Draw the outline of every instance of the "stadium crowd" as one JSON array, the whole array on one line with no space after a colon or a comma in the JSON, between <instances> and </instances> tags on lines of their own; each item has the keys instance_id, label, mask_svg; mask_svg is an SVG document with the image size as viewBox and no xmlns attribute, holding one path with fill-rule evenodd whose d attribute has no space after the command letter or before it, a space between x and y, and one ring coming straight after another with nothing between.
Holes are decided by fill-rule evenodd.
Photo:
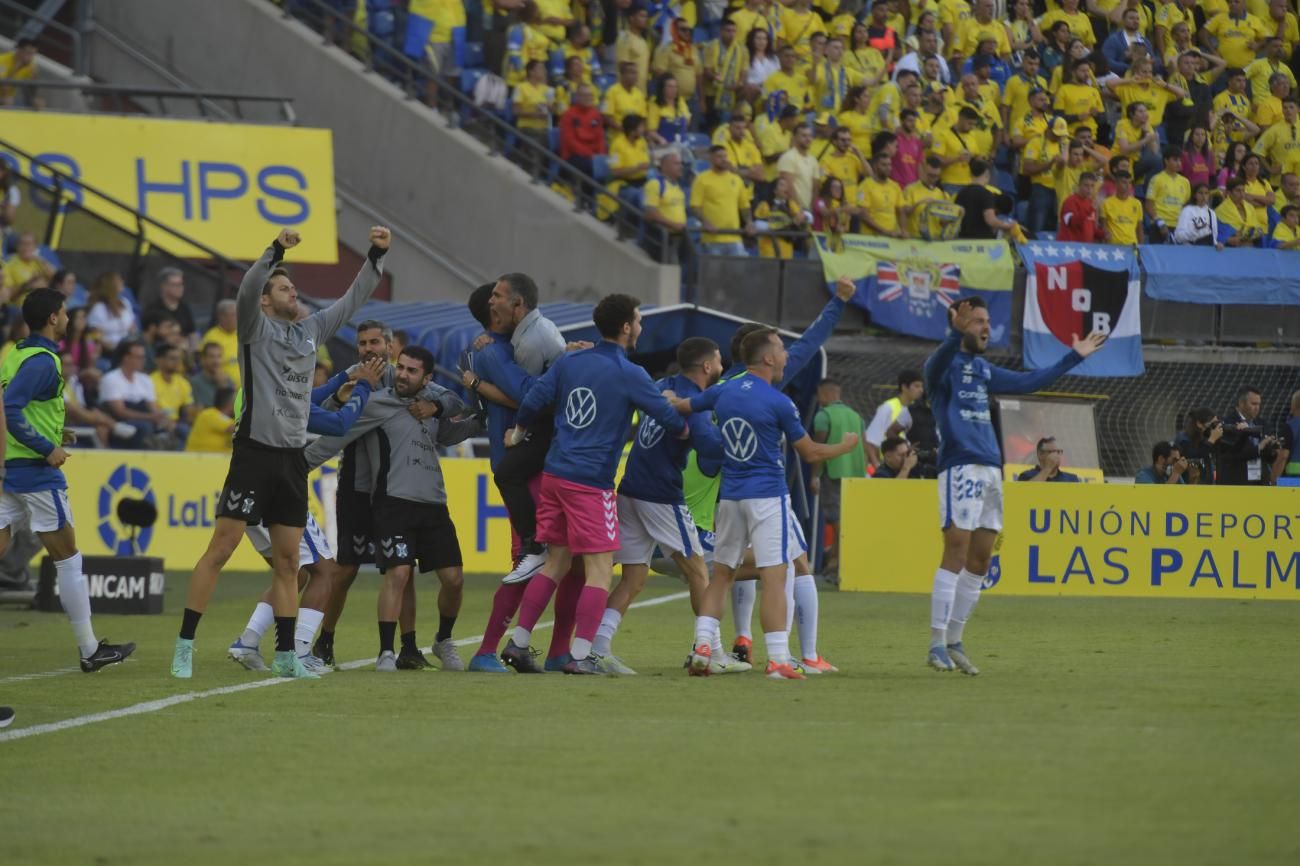
<instances>
[{"instance_id":1,"label":"stadium crowd","mask_svg":"<svg viewBox=\"0 0 1300 866\"><path fill-rule=\"evenodd\" d=\"M59 345L66 385L64 392L69 427L76 429L85 444L106 447L229 452L239 376L234 300L217 302L210 329L199 331L191 305L186 301L183 271L166 267L158 273L153 301L142 307L119 273L103 272L84 285L75 272L57 267L55 253L39 246L32 233L9 234L6 246L14 251L4 258L0 282L0 325L3 329L0 363L30 333L19 310L32 289L55 288L66 297L70 327ZM331 358L323 346L318 356L318 385L332 373ZM4 180L4 164L0 162L0 189Z\"/></svg>"},{"instance_id":2,"label":"stadium crowd","mask_svg":"<svg viewBox=\"0 0 1300 866\"><path fill-rule=\"evenodd\" d=\"M800 233L808 229L918 238L1024 236L1122 244L1165 242L1300 249L1300 126L1296 98L1298 19L1289 0L1014 0L879 0L747 0L743 2L503 0L487 8L457 0L333 0L332 7L363 22L400 10L407 26L395 38L409 56L423 55L445 77L474 82L499 71L509 91L500 111L519 130L675 235L698 225L706 252L801 255ZM596 213L608 218L618 206L602 199Z\"/></svg>"}]
</instances>

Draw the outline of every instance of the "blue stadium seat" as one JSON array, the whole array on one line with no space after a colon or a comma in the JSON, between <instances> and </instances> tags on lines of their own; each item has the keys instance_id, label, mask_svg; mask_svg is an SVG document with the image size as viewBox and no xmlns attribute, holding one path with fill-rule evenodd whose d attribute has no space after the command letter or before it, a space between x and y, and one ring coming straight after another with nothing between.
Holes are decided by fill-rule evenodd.
<instances>
[{"instance_id":1,"label":"blue stadium seat","mask_svg":"<svg viewBox=\"0 0 1300 866\"><path fill-rule=\"evenodd\" d=\"M468 42L465 46L465 50L464 63L466 68L479 69L483 68L484 64L484 47L482 43L478 42Z\"/></svg>"},{"instance_id":2,"label":"blue stadium seat","mask_svg":"<svg viewBox=\"0 0 1300 866\"><path fill-rule=\"evenodd\" d=\"M707 159L700 159L695 161L693 169L695 175L701 174L709 170L710 164Z\"/></svg>"},{"instance_id":3,"label":"blue stadium seat","mask_svg":"<svg viewBox=\"0 0 1300 866\"><path fill-rule=\"evenodd\" d=\"M1016 195L1016 184L1014 179L1007 171L997 170L993 174L993 183L998 189L1014 198Z\"/></svg>"},{"instance_id":4,"label":"blue stadium seat","mask_svg":"<svg viewBox=\"0 0 1300 866\"><path fill-rule=\"evenodd\" d=\"M549 52L548 71L552 78L560 78L564 76L565 60L565 56L563 51L559 49L555 49Z\"/></svg>"},{"instance_id":5,"label":"blue stadium seat","mask_svg":"<svg viewBox=\"0 0 1300 866\"><path fill-rule=\"evenodd\" d=\"M462 92L468 95L472 95L476 85L480 78L485 74L485 70L481 69L467 69L462 70L460 83Z\"/></svg>"},{"instance_id":6,"label":"blue stadium seat","mask_svg":"<svg viewBox=\"0 0 1300 866\"><path fill-rule=\"evenodd\" d=\"M38 255L53 266L57 270L62 269L62 265L61 260L56 252L44 244L38 245Z\"/></svg>"},{"instance_id":7,"label":"blue stadium seat","mask_svg":"<svg viewBox=\"0 0 1300 866\"><path fill-rule=\"evenodd\" d=\"M704 150L711 146L712 140L709 134L701 132L693 132L687 134L687 140L690 147L694 150Z\"/></svg>"},{"instance_id":8,"label":"blue stadium seat","mask_svg":"<svg viewBox=\"0 0 1300 866\"><path fill-rule=\"evenodd\" d=\"M606 73L600 75L594 76L594 83L602 95L610 87L617 81L615 74Z\"/></svg>"}]
</instances>

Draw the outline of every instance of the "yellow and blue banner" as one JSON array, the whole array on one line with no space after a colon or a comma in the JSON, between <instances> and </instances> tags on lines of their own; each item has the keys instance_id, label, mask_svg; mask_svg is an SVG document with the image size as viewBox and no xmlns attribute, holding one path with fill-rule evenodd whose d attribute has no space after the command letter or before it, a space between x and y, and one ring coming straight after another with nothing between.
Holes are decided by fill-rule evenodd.
<instances>
[{"instance_id":1,"label":"yellow and blue banner","mask_svg":"<svg viewBox=\"0 0 1300 866\"><path fill-rule=\"evenodd\" d=\"M74 450L64 467L69 483L69 497L80 550L87 556L132 555L162 557L169 569L190 570L206 549L215 522L217 501L228 469L230 455L201 453L92 450ZM467 573L503 573L511 567L509 521L495 487L487 459L442 459L442 466L449 497L448 507L457 531ZM311 475L309 489L311 511L331 541L335 541L334 496L337 470L329 463ZM145 499L156 506L159 516L154 526L139 533L132 543L130 529L117 521L116 506L123 498ZM249 544L241 544L229 566L231 570L258 571L268 568Z\"/></svg>"},{"instance_id":2,"label":"yellow and blue banner","mask_svg":"<svg viewBox=\"0 0 1300 866\"><path fill-rule=\"evenodd\" d=\"M832 244L826 234L815 235L828 287L833 291L834 284L842 275L851 278L858 287L852 302L870 313L873 324L904 334L941 341L947 333L947 307L959 297L975 294L985 298L992 324L990 344L999 347L1009 345L1015 261L1007 241L929 241L843 234Z\"/></svg>"},{"instance_id":3,"label":"yellow and blue banner","mask_svg":"<svg viewBox=\"0 0 1300 866\"><path fill-rule=\"evenodd\" d=\"M1292 490L1267 487L1008 483L1004 484L1004 527L984 588L996 594L1054 596L1108 596L1162 598L1300 599L1300 519ZM854 479L843 482L841 526L852 528L841 536L842 590L929 593L942 551L937 481Z\"/></svg>"},{"instance_id":4,"label":"yellow and blue banner","mask_svg":"<svg viewBox=\"0 0 1300 866\"><path fill-rule=\"evenodd\" d=\"M335 264L337 256L332 132L322 129L95 115L16 111L6 113L1 137L55 169L87 183L166 226L232 259L256 259L283 227L300 230L304 240L292 253L295 262ZM133 214L75 185L65 193L75 203L134 234L137 227ZM145 224L145 238L181 258L206 258L202 251L167 232ZM41 184L53 187L52 171L0 150L0 157ZM49 194L33 195L36 204L47 209L53 206Z\"/></svg>"}]
</instances>

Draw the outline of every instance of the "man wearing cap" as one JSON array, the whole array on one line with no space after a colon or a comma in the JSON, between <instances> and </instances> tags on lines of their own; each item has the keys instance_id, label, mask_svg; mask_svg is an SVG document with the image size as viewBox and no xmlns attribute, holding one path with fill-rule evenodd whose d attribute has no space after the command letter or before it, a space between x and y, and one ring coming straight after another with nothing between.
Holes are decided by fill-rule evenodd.
<instances>
[{"instance_id":1,"label":"man wearing cap","mask_svg":"<svg viewBox=\"0 0 1300 866\"><path fill-rule=\"evenodd\" d=\"M1028 231L1031 238L1040 232L1055 230L1057 209L1056 190L1056 174L1065 166L1068 156L1067 144L1068 124L1063 117L1053 117L1045 134L1026 145L1022 162L1022 173L1031 180L1028 214Z\"/></svg>"}]
</instances>

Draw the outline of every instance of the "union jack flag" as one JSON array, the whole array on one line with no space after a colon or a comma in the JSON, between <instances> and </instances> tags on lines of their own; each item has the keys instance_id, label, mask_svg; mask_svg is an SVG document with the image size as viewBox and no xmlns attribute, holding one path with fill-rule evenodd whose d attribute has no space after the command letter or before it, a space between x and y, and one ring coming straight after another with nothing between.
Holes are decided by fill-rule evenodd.
<instances>
[{"instance_id":1,"label":"union jack flag","mask_svg":"<svg viewBox=\"0 0 1300 866\"><path fill-rule=\"evenodd\" d=\"M893 301L907 295L909 305L929 306L935 295L945 308L957 300L960 293L960 267L955 264L946 264L914 267L880 259L877 265L878 300Z\"/></svg>"}]
</instances>

